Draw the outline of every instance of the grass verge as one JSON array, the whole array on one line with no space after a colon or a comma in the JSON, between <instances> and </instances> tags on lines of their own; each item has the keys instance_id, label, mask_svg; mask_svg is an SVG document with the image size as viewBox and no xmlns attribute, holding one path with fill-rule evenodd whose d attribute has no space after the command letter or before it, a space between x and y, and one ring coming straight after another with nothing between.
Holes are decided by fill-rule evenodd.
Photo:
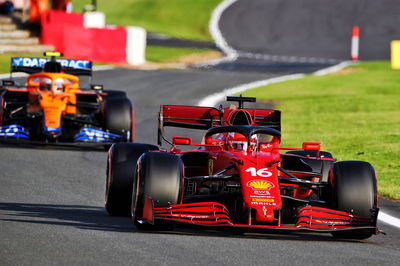
<instances>
[{"instance_id":1,"label":"grass verge","mask_svg":"<svg viewBox=\"0 0 400 266\"><path fill-rule=\"evenodd\" d=\"M197 54L200 56L213 50L206 49L202 49L180 48L169 47L155 46L147 46L146 49L146 58L148 61L155 62L162 62L175 61L184 56L186 56L192 54Z\"/></svg>"},{"instance_id":2,"label":"grass verge","mask_svg":"<svg viewBox=\"0 0 400 266\"><path fill-rule=\"evenodd\" d=\"M162 33L173 37L186 39L210 41L212 39L208 30L208 23L210 19L212 11L222 0L128 0L121 0L115 1L101 0L97 0L97 10L106 13L106 24L113 24L125 26L139 26L144 28L148 31L158 33ZM81 12L84 6L93 2L90 0L72 0L74 11Z\"/></svg>"},{"instance_id":3,"label":"grass verge","mask_svg":"<svg viewBox=\"0 0 400 266\"><path fill-rule=\"evenodd\" d=\"M11 61L11 57L20 57L18 56L27 57L41 57L37 55L23 54L0 54L0 74L3 73L9 73L10 71Z\"/></svg>"},{"instance_id":4,"label":"grass verge","mask_svg":"<svg viewBox=\"0 0 400 266\"><path fill-rule=\"evenodd\" d=\"M382 196L400 200L400 180L398 176L400 172L400 162L398 158L400 150L400 71L391 70L389 62L366 62L326 76L316 76L312 75L300 80L289 81L247 91L244 95L257 97L259 101L273 101L282 112L282 129L283 137L282 146L299 147L303 141L321 141L323 149L331 152L339 160L360 160L370 162L375 168L378 178L379 193Z\"/></svg>"},{"instance_id":5,"label":"grass verge","mask_svg":"<svg viewBox=\"0 0 400 266\"><path fill-rule=\"evenodd\" d=\"M9 73L10 69L10 60L11 56L7 54L0 54L0 73Z\"/></svg>"}]
</instances>

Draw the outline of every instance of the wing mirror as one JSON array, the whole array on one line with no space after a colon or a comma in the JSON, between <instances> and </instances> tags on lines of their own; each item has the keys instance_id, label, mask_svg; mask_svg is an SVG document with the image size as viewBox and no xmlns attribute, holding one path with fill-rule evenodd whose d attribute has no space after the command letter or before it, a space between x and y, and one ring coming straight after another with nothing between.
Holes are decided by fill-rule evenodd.
<instances>
[{"instance_id":1,"label":"wing mirror","mask_svg":"<svg viewBox=\"0 0 400 266\"><path fill-rule=\"evenodd\" d=\"M103 85L98 85L92 84L90 87L91 89L96 91L101 92L103 89Z\"/></svg>"},{"instance_id":2,"label":"wing mirror","mask_svg":"<svg viewBox=\"0 0 400 266\"><path fill-rule=\"evenodd\" d=\"M192 143L192 138L190 137L186 137L174 136L172 140L174 145L191 145Z\"/></svg>"},{"instance_id":3,"label":"wing mirror","mask_svg":"<svg viewBox=\"0 0 400 266\"><path fill-rule=\"evenodd\" d=\"M15 86L15 81L13 80L2 80L2 86L6 86L4 87L11 86Z\"/></svg>"},{"instance_id":4,"label":"wing mirror","mask_svg":"<svg viewBox=\"0 0 400 266\"><path fill-rule=\"evenodd\" d=\"M315 151L319 151L320 149L320 143L318 142L304 142L302 145L302 149L304 150Z\"/></svg>"}]
</instances>

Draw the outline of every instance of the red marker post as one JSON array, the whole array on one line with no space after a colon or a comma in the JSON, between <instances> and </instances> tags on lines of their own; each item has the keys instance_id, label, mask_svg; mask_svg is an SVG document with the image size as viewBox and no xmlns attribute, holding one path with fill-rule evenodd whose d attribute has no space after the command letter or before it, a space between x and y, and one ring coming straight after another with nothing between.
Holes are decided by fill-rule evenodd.
<instances>
[{"instance_id":1,"label":"red marker post","mask_svg":"<svg viewBox=\"0 0 400 266\"><path fill-rule=\"evenodd\" d=\"M351 51L351 60L354 61L358 61L359 55L359 40L360 30L358 26L353 26L352 31Z\"/></svg>"}]
</instances>

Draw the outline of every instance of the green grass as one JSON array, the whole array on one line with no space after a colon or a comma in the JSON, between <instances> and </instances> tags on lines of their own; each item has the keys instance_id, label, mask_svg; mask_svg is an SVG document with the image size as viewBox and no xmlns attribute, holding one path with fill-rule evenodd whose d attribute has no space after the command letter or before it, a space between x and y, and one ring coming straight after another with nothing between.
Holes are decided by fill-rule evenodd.
<instances>
[{"instance_id":1,"label":"green grass","mask_svg":"<svg viewBox=\"0 0 400 266\"><path fill-rule=\"evenodd\" d=\"M303 141L317 141L322 142L322 148L333 153L338 160L359 160L368 161L374 166L377 173L379 192L381 196L400 199L400 162L399 158L400 152L400 71L391 70L389 62L369 62L350 67L338 73L320 77L312 75L300 80L289 81L247 91L245 96L255 96L260 101L273 101L282 112L282 129L283 137L282 145L289 147L299 147Z\"/></svg>"},{"instance_id":2,"label":"green grass","mask_svg":"<svg viewBox=\"0 0 400 266\"><path fill-rule=\"evenodd\" d=\"M10 60L11 56L7 54L0 54L0 73L9 73L10 69Z\"/></svg>"},{"instance_id":3,"label":"green grass","mask_svg":"<svg viewBox=\"0 0 400 266\"><path fill-rule=\"evenodd\" d=\"M115 1L101 0L97 0L97 10L106 13L106 23L125 26L140 26L151 32L162 33L173 37L197 40L205 40L210 41L211 37L208 30L208 24L213 9L218 5L221 0L121 0ZM81 12L84 6L91 3L91 0L73 0L74 11Z\"/></svg>"},{"instance_id":4,"label":"green grass","mask_svg":"<svg viewBox=\"0 0 400 266\"><path fill-rule=\"evenodd\" d=\"M11 58L12 57L20 57L18 56L27 57L41 57L40 55L24 54L0 54L0 74L3 73L8 73L10 72Z\"/></svg>"},{"instance_id":5,"label":"green grass","mask_svg":"<svg viewBox=\"0 0 400 266\"><path fill-rule=\"evenodd\" d=\"M190 54L199 54L212 50L206 49L201 49L179 48L167 47L155 46L147 46L146 49L146 58L148 61L155 62L164 62L175 61L179 59L181 57Z\"/></svg>"}]
</instances>

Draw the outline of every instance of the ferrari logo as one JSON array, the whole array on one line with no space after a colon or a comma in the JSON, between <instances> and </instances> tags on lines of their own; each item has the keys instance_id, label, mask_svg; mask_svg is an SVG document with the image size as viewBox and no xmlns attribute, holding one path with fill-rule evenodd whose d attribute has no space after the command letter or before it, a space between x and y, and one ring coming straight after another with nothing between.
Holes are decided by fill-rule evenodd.
<instances>
[{"instance_id":1,"label":"ferrari logo","mask_svg":"<svg viewBox=\"0 0 400 266\"><path fill-rule=\"evenodd\" d=\"M264 206L263 205L262 209L264 216L267 216L267 208Z\"/></svg>"},{"instance_id":2,"label":"ferrari logo","mask_svg":"<svg viewBox=\"0 0 400 266\"><path fill-rule=\"evenodd\" d=\"M209 175L212 175L213 171L213 160L211 159L209 159L208 166L208 171Z\"/></svg>"}]
</instances>

